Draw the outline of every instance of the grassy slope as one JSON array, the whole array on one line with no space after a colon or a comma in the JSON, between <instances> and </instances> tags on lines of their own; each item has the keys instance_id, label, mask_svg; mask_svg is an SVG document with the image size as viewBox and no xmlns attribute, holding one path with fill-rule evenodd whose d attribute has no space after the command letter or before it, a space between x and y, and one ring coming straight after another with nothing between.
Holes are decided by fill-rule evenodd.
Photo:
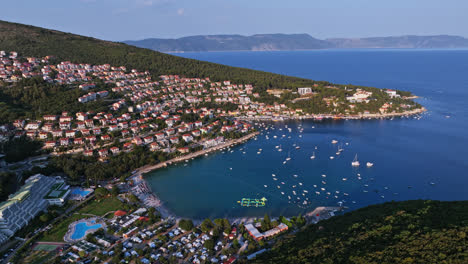
<instances>
[{"instance_id":1,"label":"grassy slope","mask_svg":"<svg viewBox=\"0 0 468 264\"><path fill-rule=\"evenodd\" d=\"M416 201L393 202L366 207L310 226L295 235L291 235L275 244L271 251L261 256L252 263L468 263L468 201L451 202L429 201Z\"/></svg>"},{"instance_id":2,"label":"grassy slope","mask_svg":"<svg viewBox=\"0 0 468 264\"><path fill-rule=\"evenodd\" d=\"M53 55L62 60L69 60L73 62L96 64L104 64L108 63L115 66L123 65L140 70L148 70L154 75L167 74L179 74L189 77L209 77L213 80L220 81L228 79L236 83L251 83L260 88L268 88L272 87L285 88L297 87L314 83L312 80L286 76L264 72L227 66L178 57L132 46L121 43L112 42L31 26L7 22L0 20L0 50L16 51L25 56L40 56Z\"/></svg>"}]
</instances>

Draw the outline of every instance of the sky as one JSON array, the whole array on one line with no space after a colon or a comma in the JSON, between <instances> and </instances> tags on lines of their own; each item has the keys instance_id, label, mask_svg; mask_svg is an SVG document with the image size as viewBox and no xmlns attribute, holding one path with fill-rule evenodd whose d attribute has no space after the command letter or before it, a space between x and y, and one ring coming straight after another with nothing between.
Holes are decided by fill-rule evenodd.
<instances>
[{"instance_id":1,"label":"sky","mask_svg":"<svg viewBox=\"0 0 468 264\"><path fill-rule=\"evenodd\" d=\"M275 0L39 0L2 0L0 6L1 11L0 20L22 23L114 41L133 40L148 38L174 38L195 35L224 34L234 34L249 35L263 33L307 33L316 38L393 36L404 35L435 35L444 34L468 37L468 0L285 0L281 1Z\"/></svg>"}]
</instances>

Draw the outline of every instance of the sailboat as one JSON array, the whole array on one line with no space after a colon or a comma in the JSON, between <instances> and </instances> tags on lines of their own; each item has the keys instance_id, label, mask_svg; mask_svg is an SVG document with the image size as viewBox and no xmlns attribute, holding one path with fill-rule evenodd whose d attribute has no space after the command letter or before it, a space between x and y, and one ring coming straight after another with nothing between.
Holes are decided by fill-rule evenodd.
<instances>
[{"instance_id":1,"label":"sailboat","mask_svg":"<svg viewBox=\"0 0 468 264\"><path fill-rule=\"evenodd\" d=\"M311 159L315 159L315 152L313 152L313 155L309 158Z\"/></svg>"},{"instance_id":2,"label":"sailboat","mask_svg":"<svg viewBox=\"0 0 468 264\"><path fill-rule=\"evenodd\" d=\"M352 166L356 167L360 166L360 164L357 158L357 154L356 154L354 159L352 163L351 162Z\"/></svg>"}]
</instances>

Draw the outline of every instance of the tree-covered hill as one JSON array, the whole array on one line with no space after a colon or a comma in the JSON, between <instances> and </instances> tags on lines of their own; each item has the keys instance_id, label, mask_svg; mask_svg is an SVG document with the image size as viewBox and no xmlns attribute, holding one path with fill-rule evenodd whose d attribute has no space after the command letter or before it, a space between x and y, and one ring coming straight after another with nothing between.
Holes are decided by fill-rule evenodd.
<instances>
[{"instance_id":1,"label":"tree-covered hill","mask_svg":"<svg viewBox=\"0 0 468 264\"><path fill-rule=\"evenodd\" d=\"M338 216L308 227L304 230L278 241L271 250L251 262L254 263L392 263L468 263L468 201L447 202L419 200L415 201L391 202L367 207Z\"/></svg>"},{"instance_id":2,"label":"tree-covered hill","mask_svg":"<svg viewBox=\"0 0 468 264\"><path fill-rule=\"evenodd\" d=\"M169 55L147 49L139 48L121 43L111 42L83 36L21 24L8 22L0 20L0 50L19 52L23 56L41 56L53 55L59 60L69 60L76 63L109 64L116 66L124 65L128 68L133 68L143 71L147 70L156 76L163 74L178 74L188 77L209 77L215 81L231 80L235 83L249 83L259 88L291 88L314 84L312 80L305 79L258 71L228 66Z\"/></svg>"}]
</instances>

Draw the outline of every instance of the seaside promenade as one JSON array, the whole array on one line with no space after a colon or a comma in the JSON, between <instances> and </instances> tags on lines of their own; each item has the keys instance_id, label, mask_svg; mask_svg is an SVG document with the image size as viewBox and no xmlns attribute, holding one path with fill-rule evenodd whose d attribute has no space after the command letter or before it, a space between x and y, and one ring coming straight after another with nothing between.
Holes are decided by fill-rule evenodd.
<instances>
[{"instance_id":1,"label":"seaside promenade","mask_svg":"<svg viewBox=\"0 0 468 264\"><path fill-rule=\"evenodd\" d=\"M153 165L148 165L137 169L135 173L130 177L141 176L144 174L163 167L167 167L167 166L175 163L182 162L186 160L194 158L213 152L217 151L230 146L242 143L258 135L260 132L253 132L238 139L230 140L216 146L194 152L189 154L174 158L170 160Z\"/></svg>"}]
</instances>

